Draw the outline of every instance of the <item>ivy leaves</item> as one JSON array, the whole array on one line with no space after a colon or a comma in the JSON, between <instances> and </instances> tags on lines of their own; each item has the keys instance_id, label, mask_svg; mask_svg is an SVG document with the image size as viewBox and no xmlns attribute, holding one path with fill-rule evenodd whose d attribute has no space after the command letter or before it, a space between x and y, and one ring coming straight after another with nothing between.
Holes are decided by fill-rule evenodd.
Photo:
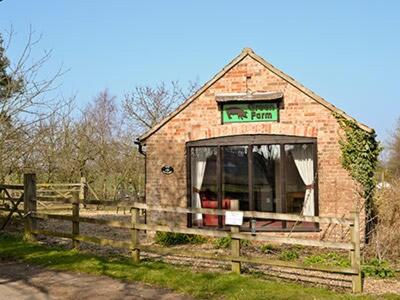
<instances>
[{"instance_id":1,"label":"ivy leaves","mask_svg":"<svg viewBox=\"0 0 400 300\"><path fill-rule=\"evenodd\" d=\"M368 132L360 128L355 121L347 119L340 115L334 114L344 132L344 135L339 142L341 147L342 155L341 159L343 167L350 172L350 174L356 181L360 183L363 188L363 195L366 200L372 199L373 192L376 184L374 176L378 161L378 157L382 149L381 145L376 140L376 135L374 131ZM371 202L368 200L367 205Z\"/></svg>"}]
</instances>

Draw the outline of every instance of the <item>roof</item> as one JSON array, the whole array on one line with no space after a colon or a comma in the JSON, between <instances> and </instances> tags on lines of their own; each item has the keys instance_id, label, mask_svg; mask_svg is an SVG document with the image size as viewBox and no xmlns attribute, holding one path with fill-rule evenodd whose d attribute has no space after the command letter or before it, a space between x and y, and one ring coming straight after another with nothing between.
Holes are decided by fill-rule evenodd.
<instances>
[{"instance_id":1,"label":"roof","mask_svg":"<svg viewBox=\"0 0 400 300\"><path fill-rule=\"evenodd\" d=\"M153 134L157 131L183 110L208 89L212 85L226 74L230 70L248 56L252 58L269 70L317 102L333 112L338 114L346 119L354 121L359 127L368 132L373 132L373 129L361 123L341 110L298 82L294 79L275 67L258 55L250 48L244 48L242 52L212 78L199 89L190 97L186 100L174 111L138 138L139 141L143 141Z\"/></svg>"}]
</instances>

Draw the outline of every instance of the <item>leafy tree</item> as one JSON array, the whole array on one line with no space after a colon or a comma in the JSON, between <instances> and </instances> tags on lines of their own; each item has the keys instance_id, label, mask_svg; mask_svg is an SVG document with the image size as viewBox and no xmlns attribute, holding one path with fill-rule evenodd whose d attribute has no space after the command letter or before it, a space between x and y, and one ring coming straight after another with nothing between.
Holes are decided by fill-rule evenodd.
<instances>
[{"instance_id":1,"label":"leafy tree","mask_svg":"<svg viewBox=\"0 0 400 300\"><path fill-rule=\"evenodd\" d=\"M15 94L23 91L23 82L22 78L17 78L11 73L10 66L10 62L5 53L4 41L0 33L0 151L8 150L6 149L11 146L8 142L12 140L13 138L14 127L12 118L10 114L9 107L8 103L13 96ZM4 176L3 172L1 172L4 168L4 162L2 159L0 162L0 174Z\"/></svg>"},{"instance_id":2,"label":"leafy tree","mask_svg":"<svg viewBox=\"0 0 400 300\"><path fill-rule=\"evenodd\" d=\"M13 96L15 94L23 91L23 87L24 85L22 77L18 77L11 73L10 66L10 62L6 55L4 45L4 41L2 36L0 32L0 100L3 105L6 100ZM1 108L4 109L4 106Z\"/></svg>"}]
</instances>

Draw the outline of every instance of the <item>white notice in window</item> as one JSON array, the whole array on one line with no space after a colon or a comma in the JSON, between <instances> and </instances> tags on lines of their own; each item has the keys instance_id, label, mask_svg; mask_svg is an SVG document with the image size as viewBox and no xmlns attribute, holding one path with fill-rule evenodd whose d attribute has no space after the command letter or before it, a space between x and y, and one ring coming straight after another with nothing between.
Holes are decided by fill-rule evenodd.
<instances>
[{"instance_id":1,"label":"white notice in window","mask_svg":"<svg viewBox=\"0 0 400 300\"><path fill-rule=\"evenodd\" d=\"M226 211L225 218L225 224L228 225L234 225L241 226L243 223L243 211Z\"/></svg>"}]
</instances>

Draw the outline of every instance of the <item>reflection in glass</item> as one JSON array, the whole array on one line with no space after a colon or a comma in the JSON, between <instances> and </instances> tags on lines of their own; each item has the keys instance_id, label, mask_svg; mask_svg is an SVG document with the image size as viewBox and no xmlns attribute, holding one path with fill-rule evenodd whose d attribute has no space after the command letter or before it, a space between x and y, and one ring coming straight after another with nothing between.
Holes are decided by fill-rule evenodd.
<instances>
[{"instance_id":1,"label":"reflection in glass","mask_svg":"<svg viewBox=\"0 0 400 300\"><path fill-rule=\"evenodd\" d=\"M255 205L255 210L265 212L282 212L281 197L281 174L280 167L281 163L280 150L280 145L253 145L253 194ZM277 229L282 228L282 221L258 219L253 221L256 225L256 230Z\"/></svg>"},{"instance_id":2,"label":"reflection in glass","mask_svg":"<svg viewBox=\"0 0 400 300\"><path fill-rule=\"evenodd\" d=\"M191 204L193 208L207 208L238 209L242 211L254 210L264 212L291 213L311 216L315 215L315 182L316 174L314 168L314 144L255 144L247 146L230 146L190 147ZM314 223L265 220L252 220L245 217L243 226L249 230L251 223L255 230L285 230L313 228ZM192 214L192 224L196 226L224 226L224 217L215 215L200 214Z\"/></svg>"},{"instance_id":3,"label":"reflection in glass","mask_svg":"<svg viewBox=\"0 0 400 300\"><path fill-rule=\"evenodd\" d=\"M222 192L223 208L228 209L232 200L239 200L239 210L249 210L249 199L248 195L249 191L248 180L248 146L227 146L222 148L222 152L221 154L223 167L222 170Z\"/></svg>"},{"instance_id":4,"label":"reflection in glass","mask_svg":"<svg viewBox=\"0 0 400 300\"><path fill-rule=\"evenodd\" d=\"M255 206L255 211L272 212L276 212L278 207L280 210L280 167L279 169L280 161L280 145L255 145L253 148L253 186Z\"/></svg>"}]
</instances>

